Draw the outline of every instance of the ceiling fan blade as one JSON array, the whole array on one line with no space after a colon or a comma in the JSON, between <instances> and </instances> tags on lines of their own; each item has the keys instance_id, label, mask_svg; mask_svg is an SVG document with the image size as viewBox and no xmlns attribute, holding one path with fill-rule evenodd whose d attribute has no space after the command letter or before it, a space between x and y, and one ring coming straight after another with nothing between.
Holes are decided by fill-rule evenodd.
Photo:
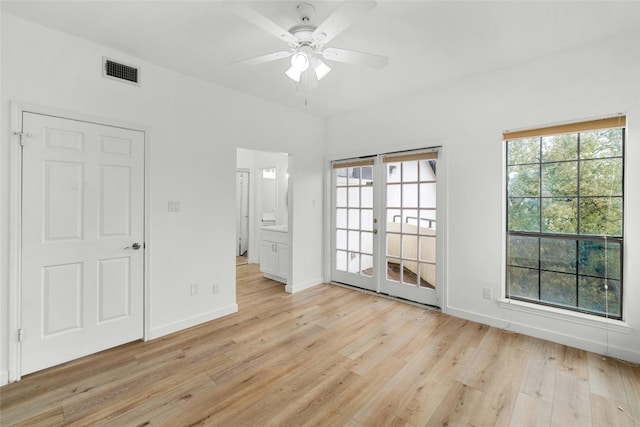
<instances>
[{"instance_id":1,"label":"ceiling fan blade","mask_svg":"<svg viewBox=\"0 0 640 427\"><path fill-rule=\"evenodd\" d=\"M294 52L288 51L281 51L256 57L235 61L229 64L230 65L242 64L245 65L255 65L277 60L283 59L289 57Z\"/></svg>"},{"instance_id":2,"label":"ceiling fan blade","mask_svg":"<svg viewBox=\"0 0 640 427\"><path fill-rule=\"evenodd\" d=\"M359 18L376 6L376 1L346 1L312 33L312 38L318 43L323 45L327 43L339 34Z\"/></svg>"},{"instance_id":3,"label":"ceiling fan blade","mask_svg":"<svg viewBox=\"0 0 640 427\"><path fill-rule=\"evenodd\" d=\"M262 29L281 40L290 43L297 43L298 40L295 36L272 21L240 1L226 0L223 3L231 12Z\"/></svg>"},{"instance_id":4,"label":"ceiling fan blade","mask_svg":"<svg viewBox=\"0 0 640 427\"><path fill-rule=\"evenodd\" d=\"M322 53L323 57L329 61L333 61L365 66L377 69L382 69L388 64L389 58L384 56L377 55L342 49L334 48L327 48Z\"/></svg>"}]
</instances>

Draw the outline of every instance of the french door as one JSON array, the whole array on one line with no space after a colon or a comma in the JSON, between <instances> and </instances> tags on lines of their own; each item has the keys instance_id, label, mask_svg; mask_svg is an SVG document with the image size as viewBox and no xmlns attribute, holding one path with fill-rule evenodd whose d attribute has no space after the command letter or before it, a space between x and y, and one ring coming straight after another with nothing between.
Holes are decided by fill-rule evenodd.
<instances>
[{"instance_id":1,"label":"french door","mask_svg":"<svg viewBox=\"0 0 640 427\"><path fill-rule=\"evenodd\" d=\"M442 226L438 208L437 150L398 153L334 162L332 168L333 205L332 255L332 280L424 304L440 306L441 289L438 285L438 265L441 241L437 226Z\"/></svg>"}]
</instances>

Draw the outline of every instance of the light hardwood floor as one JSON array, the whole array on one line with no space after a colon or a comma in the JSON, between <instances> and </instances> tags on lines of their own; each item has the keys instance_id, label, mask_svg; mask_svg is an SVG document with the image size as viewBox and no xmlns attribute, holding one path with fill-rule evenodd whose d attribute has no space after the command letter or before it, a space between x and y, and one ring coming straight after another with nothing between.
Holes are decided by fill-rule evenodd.
<instances>
[{"instance_id":1,"label":"light hardwood floor","mask_svg":"<svg viewBox=\"0 0 640 427\"><path fill-rule=\"evenodd\" d=\"M201 425L232 426L384 426L457 425L490 426L498 425L530 426L634 426L631 416L640 420L640 368L602 356L451 317L406 304L331 285L322 285L293 295L285 294L282 284L261 278L256 265L238 266L238 293L239 313L146 343L136 342L24 377L22 381L0 388L0 425L51 425L176 426Z\"/></svg>"}]
</instances>

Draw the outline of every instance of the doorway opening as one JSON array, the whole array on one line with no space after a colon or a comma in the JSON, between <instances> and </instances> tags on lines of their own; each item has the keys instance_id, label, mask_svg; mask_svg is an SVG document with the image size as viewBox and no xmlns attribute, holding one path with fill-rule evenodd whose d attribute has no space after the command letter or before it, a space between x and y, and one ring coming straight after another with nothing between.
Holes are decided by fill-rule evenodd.
<instances>
[{"instance_id":1,"label":"doorway opening","mask_svg":"<svg viewBox=\"0 0 640 427\"><path fill-rule=\"evenodd\" d=\"M288 187L288 171L289 161L287 153L281 153L237 148L236 167L236 255L236 265L253 264L260 264L262 260L262 234L263 228L268 226L279 227L286 232L289 218Z\"/></svg>"}]
</instances>

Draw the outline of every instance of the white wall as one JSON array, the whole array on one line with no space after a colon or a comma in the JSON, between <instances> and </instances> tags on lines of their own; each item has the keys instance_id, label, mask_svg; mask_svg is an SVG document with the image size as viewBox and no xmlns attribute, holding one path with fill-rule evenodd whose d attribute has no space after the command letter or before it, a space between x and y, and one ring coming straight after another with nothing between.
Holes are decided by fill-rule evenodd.
<instances>
[{"instance_id":1,"label":"white wall","mask_svg":"<svg viewBox=\"0 0 640 427\"><path fill-rule=\"evenodd\" d=\"M288 225L288 180L287 176L288 170L288 154L243 149L237 148L237 168L250 170L249 197L249 238L248 263L260 263L260 227L262 226L261 217L262 210L260 206L262 198L261 192L262 168L276 168L276 225Z\"/></svg>"},{"instance_id":2,"label":"white wall","mask_svg":"<svg viewBox=\"0 0 640 427\"><path fill-rule=\"evenodd\" d=\"M634 261L640 259L640 194L640 87L640 32L637 31L507 69L455 82L382 104L326 119L326 157L330 159L443 144L447 164L438 164L438 172L446 173L447 189L446 222L438 225L439 232L445 231L447 265L446 312L458 316L599 352L605 352L640 363L640 264ZM626 145L625 241L624 300L626 326L610 321L608 329L600 322L590 322L578 316L532 313L504 308L495 300L482 299L483 287L491 287L494 297L502 295L503 257L503 202L502 131L507 130L608 115L625 112L628 118L628 139Z\"/></svg>"},{"instance_id":3,"label":"white wall","mask_svg":"<svg viewBox=\"0 0 640 427\"><path fill-rule=\"evenodd\" d=\"M295 252L307 262L294 265L291 284L295 289L322 282L322 222L320 201L322 194L322 144L324 137L323 121L310 115L185 76L127 56L119 52L23 21L4 14L1 23L2 73L0 155L0 380L6 382L8 339L15 332L7 329L8 308L7 303L9 245L9 146L11 142L9 104L14 101L137 124L147 129L148 144L150 207L150 235L147 240L149 253L150 318L149 337L155 337L214 318L235 309L235 180L237 147L290 153L297 161L289 167L292 181L296 182L292 197L292 238ZM101 72L101 56L109 56L141 67L142 87L124 84L103 78ZM220 293L204 292L194 298L190 296L189 283L199 283L203 289L211 289L213 282L219 286ZM167 200L180 200L181 211L176 214L167 214ZM298 138L300 134L307 135L305 141Z\"/></svg>"}]
</instances>

